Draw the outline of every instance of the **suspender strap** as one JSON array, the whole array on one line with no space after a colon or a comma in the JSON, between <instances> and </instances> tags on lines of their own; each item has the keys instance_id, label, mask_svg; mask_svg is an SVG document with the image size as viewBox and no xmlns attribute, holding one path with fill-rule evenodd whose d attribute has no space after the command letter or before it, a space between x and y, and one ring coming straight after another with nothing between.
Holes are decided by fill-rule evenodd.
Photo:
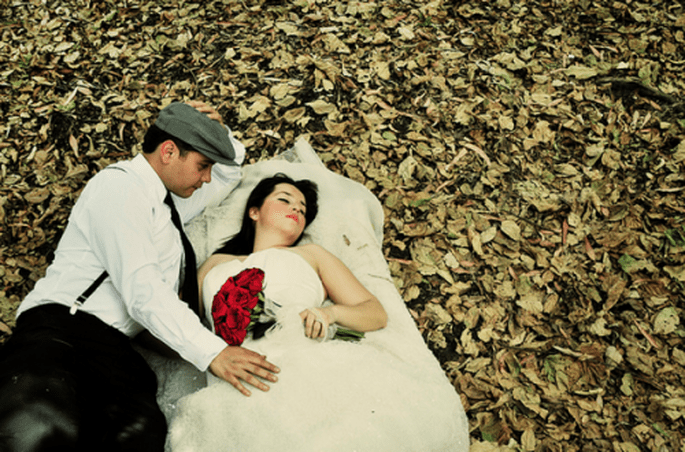
<instances>
[{"instance_id":1,"label":"suspender strap","mask_svg":"<svg viewBox=\"0 0 685 452\"><path fill-rule=\"evenodd\" d=\"M74 315L77 311L83 304L101 284L108 275L107 271L105 269L98 277L77 299L71 307L70 310L70 314Z\"/></svg>"},{"instance_id":2,"label":"suspender strap","mask_svg":"<svg viewBox=\"0 0 685 452\"><path fill-rule=\"evenodd\" d=\"M70 314L74 315L77 311L83 304L101 284L108 275L107 271L105 269L99 276L76 300L70 309ZM120 167L110 165L104 170L113 169L126 172L126 170Z\"/></svg>"}]
</instances>

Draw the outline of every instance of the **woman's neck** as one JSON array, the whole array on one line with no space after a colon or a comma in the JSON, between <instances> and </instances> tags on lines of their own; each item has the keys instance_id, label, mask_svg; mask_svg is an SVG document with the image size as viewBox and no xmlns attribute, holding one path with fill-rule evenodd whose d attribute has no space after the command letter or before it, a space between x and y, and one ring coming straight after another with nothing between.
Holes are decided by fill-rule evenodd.
<instances>
[{"instance_id":1,"label":"woman's neck","mask_svg":"<svg viewBox=\"0 0 685 452\"><path fill-rule=\"evenodd\" d=\"M283 248L292 246L292 241L289 240L278 234L263 234L258 234L255 238L253 249L253 252L255 252L271 248Z\"/></svg>"}]
</instances>

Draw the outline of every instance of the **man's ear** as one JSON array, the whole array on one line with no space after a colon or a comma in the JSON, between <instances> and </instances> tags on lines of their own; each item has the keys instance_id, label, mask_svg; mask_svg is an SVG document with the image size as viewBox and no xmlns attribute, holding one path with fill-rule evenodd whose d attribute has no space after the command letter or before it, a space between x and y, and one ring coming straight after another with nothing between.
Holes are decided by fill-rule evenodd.
<instances>
[{"instance_id":1,"label":"man's ear","mask_svg":"<svg viewBox=\"0 0 685 452\"><path fill-rule=\"evenodd\" d=\"M167 140L160 144L160 156L163 163L168 163L171 159L176 151L176 146L172 140Z\"/></svg>"}]
</instances>

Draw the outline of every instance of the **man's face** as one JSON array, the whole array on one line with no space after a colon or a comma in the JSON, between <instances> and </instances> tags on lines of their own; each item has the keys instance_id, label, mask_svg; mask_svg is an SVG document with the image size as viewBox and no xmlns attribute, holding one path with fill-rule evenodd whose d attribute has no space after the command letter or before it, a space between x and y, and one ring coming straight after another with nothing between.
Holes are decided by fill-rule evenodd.
<instances>
[{"instance_id":1,"label":"man's face","mask_svg":"<svg viewBox=\"0 0 685 452\"><path fill-rule=\"evenodd\" d=\"M167 146L170 142L173 146L173 150L165 148L172 153L167 156L168 160L164 176L163 181L167 189L173 193L183 198L187 198L193 194L195 190L201 187L203 183L209 183L211 180L211 171L214 161L208 158L199 152L195 151L188 151L185 156L181 156L180 152L173 142L168 141L161 146Z\"/></svg>"}]
</instances>

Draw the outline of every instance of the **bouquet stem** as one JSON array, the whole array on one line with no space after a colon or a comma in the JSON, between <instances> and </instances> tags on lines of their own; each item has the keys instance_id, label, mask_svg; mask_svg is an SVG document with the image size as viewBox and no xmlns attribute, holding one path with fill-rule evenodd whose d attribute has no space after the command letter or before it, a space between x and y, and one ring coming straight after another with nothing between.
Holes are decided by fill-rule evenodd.
<instances>
[{"instance_id":1,"label":"bouquet stem","mask_svg":"<svg viewBox=\"0 0 685 452\"><path fill-rule=\"evenodd\" d=\"M364 338L364 333L342 327L338 327L334 336L333 339L341 340L345 341L358 342Z\"/></svg>"}]
</instances>

